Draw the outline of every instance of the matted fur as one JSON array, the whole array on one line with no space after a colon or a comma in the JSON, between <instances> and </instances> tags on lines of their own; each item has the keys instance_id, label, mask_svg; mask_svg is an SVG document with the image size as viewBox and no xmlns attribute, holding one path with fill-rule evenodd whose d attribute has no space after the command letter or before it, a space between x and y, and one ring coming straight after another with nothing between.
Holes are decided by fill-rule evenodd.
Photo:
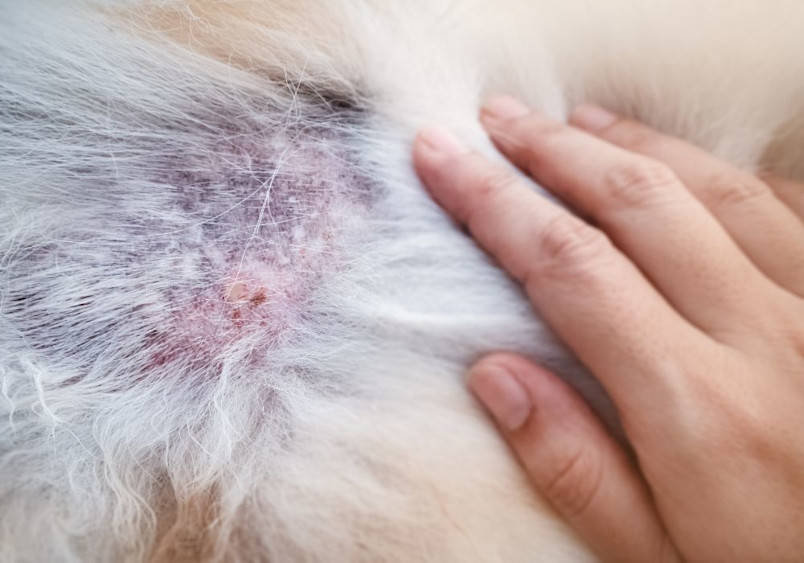
<instances>
[{"instance_id":1,"label":"matted fur","mask_svg":"<svg viewBox=\"0 0 804 563\"><path fill-rule=\"evenodd\" d=\"M465 367L482 353L502 349L524 352L559 371L582 390L611 425L616 419L602 391L540 323L517 288L431 202L411 171L408 146L418 126L441 121L493 155L475 118L480 101L490 92L507 91L558 117L578 100L593 100L685 137L740 165L797 174L802 115L804 8L795 3L674 0L617 1L343 0L194 0L61 2L0 0L0 561L587 561L593 558L533 492L460 379Z\"/></svg>"}]
</instances>

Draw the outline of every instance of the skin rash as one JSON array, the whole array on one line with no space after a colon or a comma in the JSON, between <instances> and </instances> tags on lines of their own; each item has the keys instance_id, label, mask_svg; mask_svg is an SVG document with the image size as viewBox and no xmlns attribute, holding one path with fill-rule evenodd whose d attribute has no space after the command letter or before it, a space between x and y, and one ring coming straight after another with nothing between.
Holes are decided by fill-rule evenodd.
<instances>
[{"instance_id":1,"label":"skin rash","mask_svg":"<svg viewBox=\"0 0 804 563\"><path fill-rule=\"evenodd\" d=\"M634 11L630 2L594 3L452 0L398 2L119 0L67 4L0 1L0 372L0 561L427 561L585 562L594 556L533 489L461 377L479 356L502 349L524 354L561 374L614 427L617 413L598 383L548 329L520 290L429 197L414 172L409 147L424 123L443 122L479 151L499 159L478 121L479 102L496 90L518 93L533 107L560 119L580 95L642 118L742 166L757 166L771 138L790 151L798 145L775 131L797 131L798 99L795 60L778 54L799 51L800 29L787 29L758 1L755 8L677 0ZM760 87L754 76L758 60L777 88ZM768 42L754 41L746 54L744 37L760 35Z\"/></svg>"}]
</instances>

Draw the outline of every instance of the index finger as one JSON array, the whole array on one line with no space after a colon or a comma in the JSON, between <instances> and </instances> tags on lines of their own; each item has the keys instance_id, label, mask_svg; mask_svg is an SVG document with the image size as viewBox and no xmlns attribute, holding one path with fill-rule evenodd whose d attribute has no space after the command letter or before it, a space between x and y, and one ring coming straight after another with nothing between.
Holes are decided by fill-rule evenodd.
<instances>
[{"instance_id":1,"label":"index finger","mask_svg":"<svg viewBox=\"0 0 804 563\"><path fill-rule=\"evenodd\" d=\"M686 368L681 362L694 362L718 345L675 311L632 263L599 231L537 193L509 169L494 163L477 152L467 150L452 135L441 129L427 129L418 136L414 149L414 159L418 172L436 200L460 222L466 225L473 236L511 275L523 284L533 304L567 344L600 379L623 414L644 411L644 404L659 405L683 393Z\"/></svg>"}]
</instances>

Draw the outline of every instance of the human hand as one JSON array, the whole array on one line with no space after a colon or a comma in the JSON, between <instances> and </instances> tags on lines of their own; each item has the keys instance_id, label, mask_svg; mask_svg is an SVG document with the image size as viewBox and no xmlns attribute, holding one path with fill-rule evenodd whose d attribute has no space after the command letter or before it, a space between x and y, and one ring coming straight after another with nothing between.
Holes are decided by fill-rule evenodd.
<instances>
[{"instance_id":1,"label":"human hand","mask_svg":"<svg viewBox=\"0 0 804 563\"><path fill-rule=\"evenodd\" d=\"M615 403L637 460L632 461L573 390L548 371L512 354L495 354L480 361L470 370L470 387L487 407L533 484L605 561L804 561L804 185L773 179L763 181L688 144L589 105L578 109L567 126L534 112L512 98L500 97L486 105L480 119L503 155L577 211L584 221L537 193L510 170L465 147L444 129L430 128L419 134L414 149L415 166L434 197L525 289L534 306L606 388Z\"/></svg>"}]
</instances>

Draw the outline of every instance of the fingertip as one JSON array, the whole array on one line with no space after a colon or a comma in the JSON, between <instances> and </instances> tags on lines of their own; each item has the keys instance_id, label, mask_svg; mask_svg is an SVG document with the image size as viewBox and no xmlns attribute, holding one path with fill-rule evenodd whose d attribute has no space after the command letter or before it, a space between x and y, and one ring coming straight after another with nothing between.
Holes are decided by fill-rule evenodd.
<instances>
[{"instance_id":1,"label":"fingertip","mask_svg":"<svg viewBox=\"0 0 804 563\"><path fill-rule=\"evenodd\" d=\"M469 385L497 421L503 435L536 489L549 502L604 560L630 562L655 560L656 546L668 546L668 560L673 560L672 545L667 543L667 538L648 491L622 449L616 444L576 392L552 372L517 354L501 353L482 358L469 372Z\"/></svg>"},{"instance_id":2,"label":"fingertip","mask_svg":"<svg viewBox=\"0 0 804 563\"><path fill-rule=\"evenodd\" d=\"M475 395L486 408L504 431L514 432L522 428L530 417L534 407L528 391L508 364L499 358L490 357L482 360L470 369L468 380L469 387Z\"/></svg>"},{"instance_id":3,"label":"fingertip","mask_svg":"<svg viewBox=\"0 0 804 563\"><path fill-rule=\"evenodd\" d=\"M531 401L535 404L541 402L544 398L552 403L560 400L556 395L562 395L574 393L570 387L557 375L548 369L524 356L515 353L499 352L487 356L476 363L472 370L481 368L487 365L504 369L513 374L531 396Z\"/></svg>"},{"instance_id":4,"label":"fingertip","mask_svg":"<svg viewBox=\"0 0 804 563\"><path fill-rule=\"evenodd\" d=\"M612 112L594 104L582 104L575 109L572 113L569 121L571 125L592 133L596 133L608 128L619 120L618 116Z\"/></svg>"},{"instance_id":5,"label":"fingertip","mask_svg":"<svg viewBox=\"0 0 804 563\"><path fill-rule=\"evenodd\" d=\"M414 142L414 148L417 153L424 156L438 157L443 158L449 158L468 153L469 149L459 138L445 127L437 125L429 125L422 128L417 135Z\"/></svg>"},{"instance_id":6,"label":"fingertip","mask_svg":"<svg viewBox=\"0 0 804 563\"><path fill-rule=\"evenodd\" d=\"M503 428L511 432L521 429L537 409L544 409L556 417L561 411L583 409L583 403L573 390L556 375L549 370L520 355L511 353L496 353L481 359L469 370L468 379L469 387L497 420Z\"/></svg>"},{"instance_id":7,"label":"fingertip","mask_svg":"<svg viewBox=\"0 0 804 563\"><path fill-rule=\"evenodd\" d=\"M494 95L487 100L482 106L480 115L482 120L507 120L518 119L532 113L532 110L525 104L516 98L508 95Z\"/></svg>"},{"instance_id":8,"label":"fingertip","mask_svg":"<svg viewBox=\"0 0 804 563\"><path fill-rule=\"evenodd\" d=\"M450 162L471 151L457 136L445 128L437 125L431 125L420 130L413 143L413 163L417 173L425 187L435 199L441 202L444 197L449 197L443 193L451 187L456 169Z\"/></svg>"}]
</instances>

